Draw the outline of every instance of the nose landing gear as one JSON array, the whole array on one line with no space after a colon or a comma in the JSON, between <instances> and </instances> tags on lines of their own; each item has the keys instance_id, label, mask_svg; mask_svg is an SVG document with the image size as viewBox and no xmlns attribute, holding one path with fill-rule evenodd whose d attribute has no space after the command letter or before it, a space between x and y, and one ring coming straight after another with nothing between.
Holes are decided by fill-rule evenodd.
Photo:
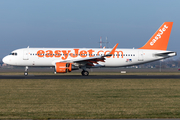
<instances>
[{"instance_id":1,"label":"nose landing gear","mask_svg":"<svg viewBox=\"0 0 180 120\"><path fill-rule=\"evenodd\" d=\"M24 76L28 76L28 66L26 66L25 69Z\"/></svg>"}]
</instances>

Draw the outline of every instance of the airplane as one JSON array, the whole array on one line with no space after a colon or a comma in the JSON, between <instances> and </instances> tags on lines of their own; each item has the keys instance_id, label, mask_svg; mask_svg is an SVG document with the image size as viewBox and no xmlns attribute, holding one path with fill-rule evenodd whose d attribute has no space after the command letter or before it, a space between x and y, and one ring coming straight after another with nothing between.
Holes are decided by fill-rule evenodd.
<instances>
[{"instance_id":1,"label":"airplane","mask_svg":"<svg viewBox=\"0 0 180 120\"><path fill-rule=\"evenodd\" d=\"M27 76L28 74L28 66L54 67L54 73L66 73L70 72L74 70L82 69L81 75L85 76L89 76L88 68L111 67L123 67L141 64L159 60L171 57L176 56L177 53L172 51L166 51L171 31L173 24L173 22L164 22L161 26L155 33L148 41L145 45L137 49L117 49L118 43L111 49L95 48L28 48L30 47L15 50L13 51L8 55L3 58L3 62L10 65L17 66L24 66L25 70L24 75Z\"/></svg>"}]
</instances>

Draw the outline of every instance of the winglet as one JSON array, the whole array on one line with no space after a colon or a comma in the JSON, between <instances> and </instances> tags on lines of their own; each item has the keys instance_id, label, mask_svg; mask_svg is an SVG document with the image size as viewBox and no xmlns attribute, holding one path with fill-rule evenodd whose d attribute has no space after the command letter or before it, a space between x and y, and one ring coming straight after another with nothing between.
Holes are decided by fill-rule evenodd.
<instances>
[{"instance_id":1,"label":"winglet","mask_svg":"<svg viewBox=\"0 0 180 120\"><path fill-rule=\"evenodd\" d=\"M113 48L106 56L110 56L113 55L119 43L117 43Z\"/></svg>"},{"instance_id":2,"label":"winglet","mask_svg":"<svg viewBox=\"0 0 180 120\"><path fill-rule=\"evenodd\" d=\"M173 24L173 22L164 22L162 25L149 40L143 47L139 48L140 49L144 49L159 50L166 50L167 48L170 35Z\"/></svg>"}]
</instances>

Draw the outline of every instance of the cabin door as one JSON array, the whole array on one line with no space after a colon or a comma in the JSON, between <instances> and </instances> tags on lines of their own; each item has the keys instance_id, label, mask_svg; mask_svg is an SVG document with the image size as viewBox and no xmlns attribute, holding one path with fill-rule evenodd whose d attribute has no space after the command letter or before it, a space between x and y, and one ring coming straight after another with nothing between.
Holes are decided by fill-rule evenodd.
<instances>
[{"instance_id":1,"label":"cabin door","mask_svg":"<svg viewBox=\"0 0 180 120\"><path fill-rule=\"evenodd\" d=\"M139 51L138 54L138 61L144 61L144 55L143 51Z\"/></svg>"},{"instance_id":2,"label":"cabin door","mask_svg":"<svg viewBox=\"0 0 180 120\"><path fill-rule=\"evenodd\" d=\"M24 50L23 53L23 60L29 60L28 51L29 50Z\"/></svg>"}]
</instances>

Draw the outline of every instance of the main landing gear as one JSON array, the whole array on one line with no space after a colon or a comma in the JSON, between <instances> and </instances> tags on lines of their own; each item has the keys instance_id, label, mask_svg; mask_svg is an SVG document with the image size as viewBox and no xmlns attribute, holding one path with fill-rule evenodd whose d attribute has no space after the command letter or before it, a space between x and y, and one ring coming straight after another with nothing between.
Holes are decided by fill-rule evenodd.
<instances>
[{"instance_id":1,"label":"main landing gear","mask_svg":"<svg viewBox=\"0 0 180 120\"><path fill-rule=\"evenodd\" d=\"M89 74L89 72L85 70L84 70L81 72L82 76L88 76Z\"/></svg>"},{"instance_id":2,"label":"main landing gear","mask_svg":"<svg viewBox=\"0 0 180 120\"><path fill-rule=\"evenodd\" d=\"M28 66L26 66L25 69L24 76L28 76Z\"/></svg>"}]
</instances>

